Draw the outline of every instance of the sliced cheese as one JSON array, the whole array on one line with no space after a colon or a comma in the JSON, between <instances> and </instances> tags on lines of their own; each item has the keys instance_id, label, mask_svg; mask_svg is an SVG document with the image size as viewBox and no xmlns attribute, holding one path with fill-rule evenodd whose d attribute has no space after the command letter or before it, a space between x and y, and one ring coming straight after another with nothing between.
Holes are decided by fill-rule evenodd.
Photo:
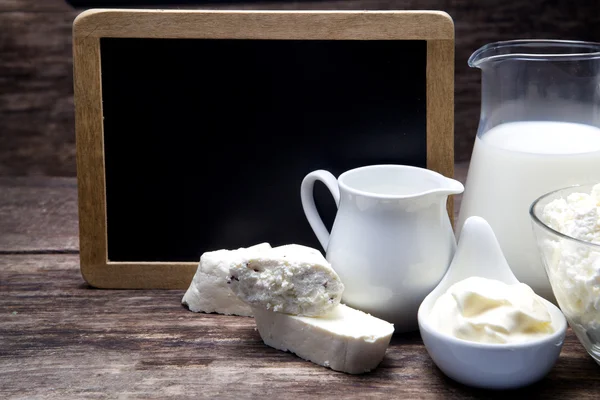
<instances>
[{"instance_id":1,"label":"sliced cheese","mask_svg":"<svg viewBox=\"0 0 600 400\"><path fill-rule=\"evenodd\" d=\"M247 257L249 253L265 251L272 247L267 243L263 243L247 248L241 248L234 250L219 250L202 253L197 271L188 289L182 299L182 304L187 305L189 309L194 312L217 313L229 315L252 316L252 311L250 307L235 296L230 290L227 283L230 265L242 257Z\"/></svg>"},{"instance_id":2,"label":"sliced cheese","mask_svg":"<svg viewBox=\"0 0 600 400\"><path fill-rule=\"evenodd\" d=\"M325 316L317 317L305 317L289 315L270 311L260 308L253 307L254 316L259 333L264 343L276 349L292 352L302 358L334 370L354 374L359 374L367 372L377 367L384 357L387 348L394 330L393 324L387 322L355 309L340 304Z\"/></svg>"},{"instance_id":3,"label":"sliced cheese","mask_svg":"<svg viewBox=\"0 0 600 400\"><path fill-rule=\"evenodd\" d=\"M318 316L323 315L334 309L340 302L344 287L338 275L319 251L309 247L293 244L273 248L259 253L254 253L244 259L240 258L232 264L229 273L229 281L232 292L244 302L252 306L283 313L307 316Z\"/></svg>"}]
</instances>

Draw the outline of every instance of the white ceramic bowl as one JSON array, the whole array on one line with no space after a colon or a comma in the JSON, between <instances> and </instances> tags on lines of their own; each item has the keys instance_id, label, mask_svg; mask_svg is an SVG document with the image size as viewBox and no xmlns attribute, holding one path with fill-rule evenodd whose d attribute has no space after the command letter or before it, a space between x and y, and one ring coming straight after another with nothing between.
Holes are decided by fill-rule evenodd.
<instances>
[{"instance_id":1,"label":"white ceramic bowl","mask_svg":"<svg viewBox=\"0 0 600 400\"><path fill-rule=\"evenodd\" d=\"M418 312L418 320L421 336L429 354L441 371L453 380L469 386L490 389L513 389L531 384L543 378L551 369L558 359L565 337L567 325L565 317L559 309L551 303L542 299L551 316L554 333L545 337L526 342L514 344L496 344L478 343L457 338L438 331L432 326L428 317L437 298L447 290L452 284L472 276L495 279L511 284L518 282L509 267L491 228L482 217L470 217L465 223L461 233L456 253L447 273L439 284L422 302Z\"/></svg>"}]
</instances>

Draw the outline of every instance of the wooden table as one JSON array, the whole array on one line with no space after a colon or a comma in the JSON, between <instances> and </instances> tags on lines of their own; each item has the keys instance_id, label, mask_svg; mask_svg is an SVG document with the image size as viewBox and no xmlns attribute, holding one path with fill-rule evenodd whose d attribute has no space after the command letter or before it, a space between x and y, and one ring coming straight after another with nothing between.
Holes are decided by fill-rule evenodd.
<instances>
[{"instance_id":1,"label":"wooden table","mask_svg":"<svg viewBox=\"0 0 600 400\"><path fill-rule=\"evenodd\" d=\"M252 318L192 313L181 305L183 290L99 290L88 287L79 273L76 191L76 180L72 178L0 178L0 398L174 398L233 398L260 397L281 399L305 397L347 399L372 397L389 398L488 398L518 395L560 399L600 398L600 367L589 357L572 332L568 333L559 361L548 376L540 382L523 390L509 393L475 390L456 383L445 377L431 361L417 333L394 336L381 366L369 374L354 376L333 371L263 345ZM457 165L456 176L464 181L466 165Z\"/></svg>"}]
</instances>

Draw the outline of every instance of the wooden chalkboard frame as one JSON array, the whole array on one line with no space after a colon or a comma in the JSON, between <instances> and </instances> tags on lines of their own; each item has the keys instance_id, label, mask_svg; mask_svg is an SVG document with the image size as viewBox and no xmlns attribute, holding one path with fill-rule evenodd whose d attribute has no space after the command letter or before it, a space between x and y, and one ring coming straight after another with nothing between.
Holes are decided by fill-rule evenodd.
<instances>
[{"instance_id":1,"label":"wooden chalkboard frame","mask_svg":"<svg viewBox=\"0 0 600 400\"><path fill-rule=\"evenodd\" d=\"M75 103L80 243L80 266L83 277L92 286L100 288L140 289L145 288L168 289L184 289L188 287L197 267L197 262L112 262L108 260L107 235L106 190L104 162L100 38L175 38L300 40L427 40L426 95L426 116L427 168L452 178L454 157L454 25L450 15L439 11L252 11L91 9L79 14L73 24L74 90ZM452 202L450 198L447 206L452 219Z\"/></svg>"}]
</instances>

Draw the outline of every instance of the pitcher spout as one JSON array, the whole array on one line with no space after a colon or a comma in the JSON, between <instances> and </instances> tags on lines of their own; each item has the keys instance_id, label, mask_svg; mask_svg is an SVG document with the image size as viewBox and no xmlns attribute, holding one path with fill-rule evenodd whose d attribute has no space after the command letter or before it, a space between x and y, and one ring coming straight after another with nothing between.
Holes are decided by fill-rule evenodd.
<instances>
[{"instance_id":1,"label":"pitcher spout","mask_svg":"<svg viewBox=\"0 0 600 400\"><path fill-rule=\"evenodd\" d=\"M492 61L514 60L529 61L570 61L596 59L600 57L600 44L592 42L565 40L537 39L522 39L518 40L500 41L487 44L476 50L470 57L468 61L468 66L481 69Z\"/></svg>"},{"instance_id":2,"label":"pitcher spout","mask_svg":"<svg viewBox=\"0 0 600 400\"><path fill-rule=\"evenodd\" d=\"M435 191L436 194L445 196L459 194L463 193L464 189L464 185L460 182L454 179L449 178L445 178L444 182L439 189Z\"/></svg>"}]
</instances>

